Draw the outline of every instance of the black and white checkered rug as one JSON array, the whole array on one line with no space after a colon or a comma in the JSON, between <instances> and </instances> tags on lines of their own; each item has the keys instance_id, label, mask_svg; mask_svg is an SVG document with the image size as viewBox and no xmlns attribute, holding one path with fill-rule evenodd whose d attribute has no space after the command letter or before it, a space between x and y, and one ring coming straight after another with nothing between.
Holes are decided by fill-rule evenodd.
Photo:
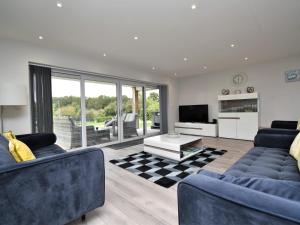
<instances>
[{"instance_id":1,"label":"black and white checkered rug","mask_svg":"<svg viewBox=\"0 0 300 225\"><path fill-rule=\"evenodd\" d=\"M227 152L226 150L219 150L212 148L205 148L203 151L181 163L164 158L144 152L132 154L124 158L109 161L112 163L137 175L141 177L157 184L166 188L170 187L179 181L192 174L198 171L202 167L213 161L220 156Z\"/></svg>"}]
</instances>

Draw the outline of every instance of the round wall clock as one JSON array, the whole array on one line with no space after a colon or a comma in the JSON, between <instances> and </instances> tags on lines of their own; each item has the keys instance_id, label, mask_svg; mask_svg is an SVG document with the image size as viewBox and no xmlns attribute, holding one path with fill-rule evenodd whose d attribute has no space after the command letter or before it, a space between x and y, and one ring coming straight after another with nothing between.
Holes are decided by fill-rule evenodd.
<instances>
[{"instance_id":1,"label":"round wall clock","mask_svg":"<svg viewBox=\"0 0 300 225\"><path fill-rule=\"evenodd\" d=\"M240 86L246 83L247 81L247 75L244 73L238 73L234 74L232 81L234 85L239 86Z\"/></svg>"}]
</instances>

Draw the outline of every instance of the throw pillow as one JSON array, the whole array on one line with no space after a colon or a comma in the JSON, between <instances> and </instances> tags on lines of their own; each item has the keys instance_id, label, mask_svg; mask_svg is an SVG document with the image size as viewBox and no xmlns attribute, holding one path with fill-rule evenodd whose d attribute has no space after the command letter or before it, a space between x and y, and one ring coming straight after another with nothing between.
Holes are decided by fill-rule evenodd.
<instances>
[{"instance_id":1,"label":"throw pillow","mask_svg":"<svg viewBox=\"0 0 300 225\"><path fill-rule=\"evenodd\" d=\"M17 162L21 162L31 160L37 159L36 158L33 154L29 147L24 143L16 139L11 139L9 142L9 148L10 152L14 158Z\"/></svg>"},{"instance_id":2,"label":"throw pillow","mask_svg":"<svg viewBox=\"0 0 300 225\"><path fill-rule=\"evenodd\" d=\"M292 155L296 160L300 160L300 133L299 133L294 140L290 148L290 152L289 150L290 155Z\"/></svg>"},{"instance_id":3,"label":"throw pillow","mask_svg":"<svg viewBox=\"0 0 300 225\"><path fill-rule=\"evenodd\" d=\"M16 139L16 137L12 131L8 131L6 132L5 132L2 134L7 140Z\"/></svg>"}]
</instances>

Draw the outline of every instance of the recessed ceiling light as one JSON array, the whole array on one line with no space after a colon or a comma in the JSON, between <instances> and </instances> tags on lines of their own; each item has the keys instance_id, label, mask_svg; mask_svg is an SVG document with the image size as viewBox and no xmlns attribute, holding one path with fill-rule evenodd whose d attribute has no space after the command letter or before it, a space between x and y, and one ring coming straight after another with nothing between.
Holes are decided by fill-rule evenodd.
<instances>
[{"instance_id":1,"label":"recessed ceiling light","mask_svg":"<svg viewBox=\"0 0 300 225\"><path fill-rule=\"evenodd\" d=\"M44 39L43 36L38 36L39 41L40 40Z\"/></svg>"},{"instance_id":2,"label":"recessed ceiling light","mask_svg":"<svg viewBox=\"0 0 300 225\"><path fill-rule=\"evenodd\" d=\"M182 59L185 61L187 61L189 59L186 57Z\"/></svg>"},{"instance_id":3,"label":"recessed ceiling light","mask_svg":"<svg viewBox=\"0 0 300 225\"><path fill-rule=\"evenodd\" d=\"M138 36L134 36L134 40L138 40L140 38Z\"/></svg>"},{"instance_id":4,"label":"recessed ceiling light","mask_svg":"<svg viewBox=\"0 0 300 225\"><path fill-rule=\"evenodd\" d=\"M245 61L249 61L247 60L250 58L246 57L244 59Z\"/></svg>"},{"instance_id":5,"label":"recessed ceiling light","mask_svg":"<svg viewBox=\"0 0 300 225\"><path fill-rule=\"evenodd\" d=\"M235 44L231 44L230 47L233 48L235 47Z\"/></svg>"},{"instance_id":6,"label":"recessed ceiling light","mask_svg":"<svg viewBox=\"0 0 300 225\"><path fill-rule=\"evenodd\" d=\"M107 56L106 53L103 53L103 56L106 57Z\"/></svg>"},{"instance_id":7,"label":"recessed ceiling light","mask_svg":"<svg viewBox=\"0 0 300 225\"><path fill-rule=\"evenodd\" d=\"M207 66L203 66L203 69L206 70L207 68Z\"/></svg>"},{"instance_id":8,"label":"recessed ceiling light","mask_svg":"<svg viewBox=\"0 0 300 225\"><path fill-rule=\"evenodd\" d=\"M194 5L191 5L191 9L193 9L193 10L197 8L196 4L192 4Z\"/></svg>"},{"instance_id":9,"label":"recessed ceiling light","mask_svg":"<svg viewBox=\"0 0 300 225\"><path fill-rule=\"evenodd\" d=\"M152 70L156 70L156 66L155 68L153 65Z\"/></svg>"},{"instance_id":10,"label":"recessed ceiling light","mask_svg":"<svg viewBox=\"0 0 300 225\"><path fill-rule=\"evenodd\" d=\"M63 4L62 6L62 2L57 2L57 6L58 8L62 8Z\"/></svg>"}]
</instances>

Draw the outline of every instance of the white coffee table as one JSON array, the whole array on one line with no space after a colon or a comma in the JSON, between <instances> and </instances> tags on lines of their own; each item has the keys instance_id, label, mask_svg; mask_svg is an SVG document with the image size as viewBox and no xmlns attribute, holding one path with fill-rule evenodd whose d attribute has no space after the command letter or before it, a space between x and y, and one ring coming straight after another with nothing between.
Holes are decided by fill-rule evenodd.
<instances>
[{"instance_id":1,"label":"white coffee table","mask_svg":"<svg viewBox=\"0 0 300 225\"><path fill-rule=\"evenodd\" d=\"M172 137L167 134L155 136L144 139L144 151L153 154L157 155L174 160L179 161L183 161L197 154L203 150L201 142L202 138L198 136L180 135L176 137Z\"/></svg>"}]
</instances>

